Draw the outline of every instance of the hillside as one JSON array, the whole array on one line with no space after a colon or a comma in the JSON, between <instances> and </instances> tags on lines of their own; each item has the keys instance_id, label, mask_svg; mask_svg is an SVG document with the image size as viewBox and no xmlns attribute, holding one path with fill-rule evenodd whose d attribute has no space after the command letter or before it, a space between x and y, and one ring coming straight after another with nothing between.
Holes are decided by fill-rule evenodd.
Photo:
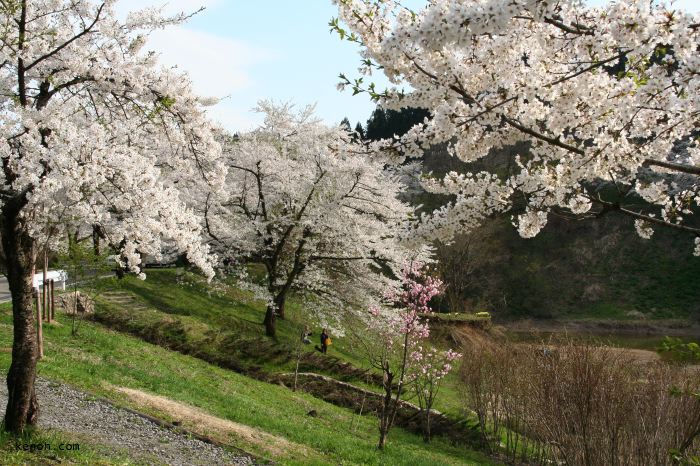
<instances>
[{"instance_id":1,"label":"hillside","mask_svg":"<svg viewBox=\"0 0 700 466\"><path fill-rule=\"evenodd\" d=\"M456 237L450 245L437 244L440 270L448 285L445 296L437 306L444 311L491 311L499 321L528 318L649 320L676 319L694 322L700 320L700 288L694 285L700 269L700 258L693 256L693 238L690 234L659 227L650 240L641 239L636 233L632 219L611 211L596 218L566 218L572 215L552 215L542 232L533 239L522 239L512 224L511 216L520 214L517 204L514 211L488 219L475 231ZM487 171L501 175L513 172L516 155L527 156L528 144L524 142L501 149L492 149L486 157L470 164L448 154L444 144L425 149L421 160L421 175L439 178L452 171L460 173ZM405 134L412 125L423 121L428 112L419 109L383 110L378 107L366 123L365 136L373 140ZM448 197L426 193L417 182L413 182L407 199L427 214L451 201ZM600 186L601 193L605 196L605 186Z\"/></svg>"},{"instance_id":2,"label":"hillside","mask_svg":"<svg viewBox=\"0 0 700 466\"><path fill-rule=\"evenodd\" d=\"M290 306L288 319L281 322L279 342L262 337L262 306L244 292L222 284L212 289L197 275L175 270L153 270L145 282L130 278L122 281L108 280L95 317L98 322L81 322L78 337L71 337L69 317L60 316L59 324L45 326L46 356L39 364L39 377L67 383L76 388L170 422L175 421L188 430L250 453L285 464L491 464L491 460L463 445L455 445L439 436L430 444L424 444L420 436L397 427L392 431L388 449L382 454L375 449L377 434L376 417L367 411L361 417L352 410L329 403L302 391L294 392L280 382L267 383L260 374L287 372L293 364L288 352L304 312L297 306ZM315 355L304 359L304 370L324 373L351 380L356 379L345 369L358 359L340 338L335 338L329 365L319 366ZM0 347L9 348L11 340L10 310L5 305L0 312ZM253 435L242 435L240 430L220 427L232 423L252 429ZM3 350L0 354L0 368L5 371L9 363L9 353ZM201 422L201 416L191 417L192 410L215 420L214 424ZM224 368L226 361L237 366L230 370ZM446 405L453 398L446 389ZM110 329L109 325L137 336Z\"/></svg>"},{"instance_id":3,"label":"hillside","mask_svg":"<svg viewBox=\"0 0 700 466\"><path fill-rule=\"evenodd\" d=\"M640 239L635 233L633 225L627 219L611 216L606 218L577 221L553 218L541 234L532 239L521 239L507 218L493 219L469 237L458 238L454 245L441 248L440 255L447 260L445 268L449 267L451 258L467 258L472 263L460 265L468 272L453 280L464 285L460 297L466 310L490 310L500 317L644 319L686 319L697 321L700 316L700 289L694 284L700 270L700 259L692 255L692 247L689 236L659 229L651 240ZM473 253L466 248L469 243L478 245L479 250Z\"/></svg>"},{"instance_id":4,"label":"hillside","mask_svg":"<svg viewBox=\"0 0 700 466\"><path fill-rule=\"evenodd\" d=\"M541 233L532 239L522 239L511 223L513 213L487 219L481 228L456 238L452 245L438 245L441 271L449 285L445 299L441 306L444 310L493 311L499 319L530 318L682 319L693 321L700 319L700 289L695 284L700 268L700 258L693 256L693 237L687 233L659 227L650 240L642 239L637 235L631 218L612 212L597 217L584 219L553 215ZM460 172L484 170L507 172L515 153L525 151L523 146L494 152L481 162L469 165L447 154L442 146L425 151L423 170L439 177L452 170ZM428 212L450 200L443 197L423 193L412 198Z\"/></svg>"}]
</instances>

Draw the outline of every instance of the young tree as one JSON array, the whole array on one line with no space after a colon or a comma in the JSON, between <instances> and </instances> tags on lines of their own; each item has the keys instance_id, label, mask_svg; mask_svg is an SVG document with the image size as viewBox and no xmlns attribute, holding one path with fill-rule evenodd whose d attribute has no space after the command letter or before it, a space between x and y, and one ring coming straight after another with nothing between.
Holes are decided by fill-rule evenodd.
<instances>
[{"instance_id":1,"label":"young tree","mask_svg":"<svg viewBox=\"0 0 700 466\"><path fill-rule=\"evenodd\" d=\"M71 281L71 286L72 299L64 301L73 305L71 312L71 335L77 337L82 315L79 311L80 298L93 301L101 290L100 280L108 273L114 269L114 262L108 253L99 254L95 252L94 244L88 244L70 241L65 251L61 251L58 256L58 267L66 272Z\"/></svg>"},{"instance_id":2,"label":"young tree","mask_svg":"<svg viewBox=\"0 0 700 466\"><path fill-rule=\"evenodd\" d=\"M378 158L366 156L346 128L325 126L313 116L313 107L307 107L296 113L292 106L260 102L258 109L266 115L262 128L225 141L225 155L229 165L229 174L222 194L206 196L204 212L212 246L225 261L241 259L263 263L266 272L265 293L269 303L264 321L267 335L276 336L276 317L283 318L287 296L293 288L315 298L308 303L331 309L336 315L349 304L362 305L373 293L380 293L388 279L378 272L400 262L407 252L398 241L403 226L411 214L411 209L396 198L402 188L400 182L384 169L384 161Z\"/></svg>"},{"instance_id":3,"label":"young tree","mask_svg":"<svg viewBox=\"0 0 700 466\"><path fill-rule=\"evenodd\" d=\"M581 1L517 0L435 0L417 13L401 6L401 2L337 0L341 19L351 31L344 31L337 19L330 23L344 37L359 43L366 73L378 65L394 84L405 83L412 89L405 93L394 88L382 93L341 75L340 87L351 86L358 92L367 91L386 108L423 107L430 111L428 123L415 125L405 136L376 145L380 149L400 150L403 155L418 156L426 146L448 142L454 154L468 163L484 158L492 148L528 141L529 149L516 158L516 173L485 172L462 175L451 172L443 181L426 183L432 190L457 196L453 204L434 213L432 221L421 229L445 239L461 229L475 226L487 215L509 209L516 199L525 207L514 222L523 237L532 237L540 231L552 210L564 210L578 215L614 211L633 217L639 234L647 238L657 225L683 230L695 236L695 254L700 254L700 227L690 220L700 201L700 147L697 127L700 108L698 48L700 44L700 18L660 2L620 0L601 7L588 7Z\"/></svg>"},{"instance_id":4,"label":"young tree","mask_svg":"<svg viewBox=\"0 0 700 466\"><path fill-rule=\"evenodd\" d=\"M413 360L413 364L417 366L412 377L411 385L419 403L423 417L423 437L425 442L430 442L431 438L431 414L433 405L438 393L443 379L452 369L452 364L455 360L460 359L462 355L450 349L442 352L433 346L424 347L420 345L410 356Z\"/></svg>"},{"instance_id":5,"label":"young tree","mask_svg":"<svg viewBox=\"0 0 700 466\"><path fill-rule=\"evenodd\" d=\"M389 432L393 425L406 386L417 382L423 386L428 377L434 382L443 377L452 368L447 364L434 368L431 363L437 363L439 358L431 356L432 348L427 344L430 329L424 315L432 311L429 304L432 298L442 292L443 284L440 280L427 275L424 263L416 260L403 265L399 275L399 284L385 293L386 307L371 306L362 333L356 336L359 345L363 348L370 365L383 373L382 384L384 393L379 414L379 436L378 449L384 449ZM427 411L425 427L429 430L429 412L435 397L431 395L429 401L425 396ZM460 355L449 352L450 362ZM433 395L437 394L436 387L433 387Z\"/></svg>"},{"instance_id":6,"label":"young tree","mask_svg":"<svg viewBox=\"0 0 700 466\"><path fill-rule=\"evenodd\" d=\"M110 245L121 250L121 264L137 272L142 253L157 256L164 241L177 246L208 273L213 273L200 239L200 218L185 206L179 186L190 189L196 182L218 183L226 171L219 161L220 151L186 77L157 67L154 53L140 53L145 33L184 20L184 15L163 19L155 9L131 14L123 24L116 20L112 10L113 0L96 3L88 0L20 0L0 3L0 75L3 118L0 128L3 184L0 199L0 231L7 276L12 296L14 334L12 360L7 379L9 397L3 426L11 432L21 432L36 421L38 409L34 388L37 356L37 346L32 309L32 273L39 243L56 241L79 230L98 229Z\"/></svg>"}]
</instances>

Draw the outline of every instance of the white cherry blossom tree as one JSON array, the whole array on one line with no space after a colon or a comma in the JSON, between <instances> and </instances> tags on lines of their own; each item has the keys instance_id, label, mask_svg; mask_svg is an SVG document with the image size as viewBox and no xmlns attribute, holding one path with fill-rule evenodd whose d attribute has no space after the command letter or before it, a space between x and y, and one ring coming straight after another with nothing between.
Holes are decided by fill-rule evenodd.
<instances>
[{"instance_id":1,"label":"white cherry blossom tree","mask_svg":"<svg viewBox=\"0 0 700 466\"><path fill-rule=\"evenodd\" d=\"M647 238L657 225L682 230L695 237L695 254L700 254L700 225L692 219L700 202L698 178L700 174L700 17L656 1L619 0L594 9L577 0L430 0L420 11L411 11L398 1L336 0L340 16L330 24L342 37L360 44L364 75L380 68L396 86L382 93L364 83L364 78L351 79L341 75L340 89L349 85L356 92L367 92L386 108L416 107L428 109L432 116L403 137L381 142L374 149L399 151L402 156L418 156L426 146L448 142L454 155L469 163L484 158L491 149L529 141L529 149L516 158L514 172L449 173L444 180L425 183L431 191L454 195L456 200L418 227L418 232L448 240L457 231L477 225L486 216L518 206L522 209L513 221L522 237L532 237L540 231L552 211L592 216L615 210L634 218L638 233ZM407 93L397 89L406 84Z\"/></svg>"},{"instance_id":2,"label":"white cherry blossom tree","mask_svg":"<svg viewBox=\"0 0 700 466\"><path fill-rule=\"evenodd\" d=\"M412 254L425 255L425 251L413 252L403 247L398 239L413 210L397 198L402 188L400 180L385 169L385 161L376 157L370 157L345 128L326 126L313 116L313 106L296 111L290 104L283 105L262 101L257 110L265 114L264 124L257 130L229 138L223 148L230 172L221 195L209 195L205 201L205 216L212 247L222 260L250 260L263 263L266 273L264 294L269 303L264 321L267 335L275 336L275 318L284 317L285 302L292 288L310 298L306 305L317 310L321 319L333 324L344 311L366 305L368 299L379 295L390 279L392 271Z\"/></svg>"},{"instance_id":3,"label":"white cherry blossom tree","mask_svg":"<svg viewBox=\"0 0 700 466\"><path fill-rule=\"evenodd\" d=\"M37 357L37 346L32 309L32 274L39 245L51 245L77 231L96 231L120 252L121 265L137 272L143 254L159 256L163 243L185 252L191 260L209 274L213 272L201 239L201 218L185 206L183 192L199 184L216 185L225 177L225 168L220 162L220 149L186 76L158 67L155 54L140 52L147 32L184 20L184 15L164 19L156 9L131 14L124 23L117 20L112 10L114 1L64 0L14 0L0 2L0 146L2 186L0 190L0 230L3 256L12 297L14 333L12 360L7 379L9 397L3 427L18 433L37 420L38 409L34 388Z\"/></svg>"}]
</instances>

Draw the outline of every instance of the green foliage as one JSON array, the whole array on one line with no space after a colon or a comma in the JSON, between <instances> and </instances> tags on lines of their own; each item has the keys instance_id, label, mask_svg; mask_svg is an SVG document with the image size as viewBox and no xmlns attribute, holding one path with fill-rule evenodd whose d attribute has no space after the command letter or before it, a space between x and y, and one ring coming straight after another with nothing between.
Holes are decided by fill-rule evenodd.
<instances>
[{"instance_id":1,"label":"green foliage","mask_svg":"<svg viewBox=\"0 0 700 466\"><path fill-rule=\"evenodd\" d=\"M411 108L406 108L399 111L391 110L385 110L378 106L367 121L365 133L365 137L370 140L376 140L390 138L395 135L400 136L404 134L417 123L421 123L429 115L428 110Z\"/></svg>"},{"instance_id":2,"label":"green foliage","mask_svg":"<svg viewBox=\"0 0 700 466\"><path fill-rule=\"evenodd\" d=\"M700 466L700 456L688 456L684 454L677 450L671 450L670 455L675 464L679 466Z\"/></svg>"},{"instance_id":3,"label":"green foliage","mask_svg":"<svg viewBox=\"0 0 700 466\"><path fill-rule=\"evenodd\" d=\"M158 100L158 104L162 106L162 107L166 109L169 109L176 103L176 99L172 97L168 96L163 96Z\"/></svg>"},{"instance_id":4,"label":"green foliage","mask_svg":"<svg viewBox=\"0 0 700 466\"><path fill-rule=\"evenodd\" d=\"M71 242L66 251L59 253L56 263L56 266L67 271L69 276L69 280L74 283L80 283L82 287L95 285L100 277L114 268L115 264L108 253L98 253L91 244Z\"/></svg>"},{"instance_id":5,"label":"green foliage","mask_svg":"<svg viewBox=\"0 0 700 466\"><path fill-rule=\"evenodd\" d=\"M72 285L72 291L77 298L79 286L83 293L93 298L98 295L104 282L101 278L113 269L115 263L109 254L97 252L92 245L76 242L70 242L67 250L59 254L56 261L56 266L60 269L65 270L68 274L68 278ZM75 310L72 316L71 326L73 335L77 334L80 322L78 314Z\"/></svg>"},{"instance_id":6,"label":"green foliage","mask_svg":"<svg viewBox=\"0 0 700 466\"><path fill-rule=\"evenodd\" d=\"M666 336L656 350L661 354L674 361L686 363L696 363L700 362L700 345L695 342L683 342L681 338L670 337Z\"/></svg>"}]
</instances>

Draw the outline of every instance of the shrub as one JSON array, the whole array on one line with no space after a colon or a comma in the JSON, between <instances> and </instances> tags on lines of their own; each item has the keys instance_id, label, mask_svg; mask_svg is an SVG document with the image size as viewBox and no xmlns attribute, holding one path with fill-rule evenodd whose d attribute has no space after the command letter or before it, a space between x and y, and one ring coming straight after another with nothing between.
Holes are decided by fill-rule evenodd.
<instances>
[{"instance_id":1,"label":"shrub","mask_svg":"<svg viewBox=\"0 0 700 466\"><path fill-rule=\"evenodd\" d=\"M499 346L469 345L464 348L464 357L460 375L467 407L476 413L483 439L491 449L502 449L510 461L596 466L605 465L679 464L683 458L688 460L699 453L700 416L699 381L689 368L670 365L664 362L641 364L624 352L567 341L555 350L547 346L530 346L507 343Z\"/></svg>"},{"instance_id":2,"label":"shrub","mask_svg":"<svg viewBox=\"0 0 700 466\"><path fill-rule=\"evenodd\" d=\"M661 354L674 361L686 363L696 363L700 362L700 345L694 342L685 343L679 338L670 337L666 336L657 350Z\"/></svg>"}]
</instances>

